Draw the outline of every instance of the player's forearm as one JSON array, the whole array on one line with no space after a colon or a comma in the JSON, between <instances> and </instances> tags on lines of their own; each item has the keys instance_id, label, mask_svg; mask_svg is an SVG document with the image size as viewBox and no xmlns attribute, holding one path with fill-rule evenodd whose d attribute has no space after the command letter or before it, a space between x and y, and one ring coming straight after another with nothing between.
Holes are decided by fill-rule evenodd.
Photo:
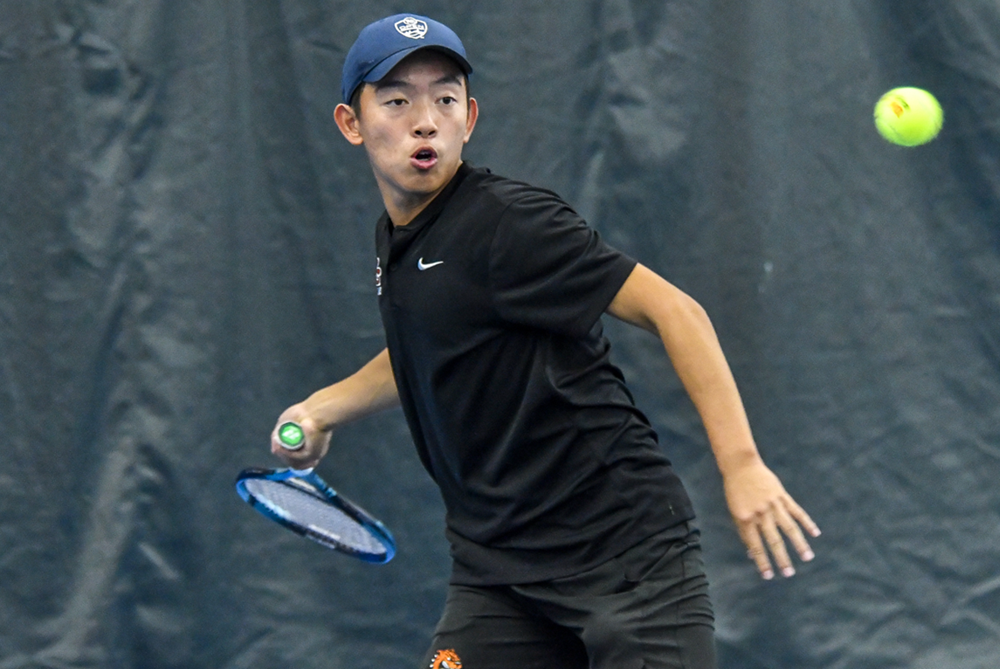
<instances>
[{"instance_id":1,"label":"player's forearm","mask_svg":"<svg viewBox=\"0 0 1000 669\"><path fill-rule=\"evenodd\" d=\"M399 404L398 394L387 349L386 349L355 373L339 382L315 392L303 402L302 406L321 430L329 430L335 427L364 417Z\"/></svg>"},{"instance_id":2,"label":"player's forearm","mask_svg":"<svg viewBox=\"0 0 1000 669\"><path fill-rule=\"evenodd\" d=\"M757 460L759 456L736 384L710 320L703 308L692 298L647 268L638 265L609 307L609 312L616 317L648 330L660 338L679 377L701 417L720 470L725 474L740 466Z\"/></svg>"},{"instance_id":3,"label":"player's forearm","mask_svg":"<svg viewBox=\"0 0 1000 669\"><path fill-rule=\"evenodd\" d=\"M719 468L724 476L742 466L759 460L759 455L736 383L710 320L701 307L694 303L695 307L685 308L686 313L668 326L658 328L672 362L701 418Z\"/></svg>"}]
</instances>

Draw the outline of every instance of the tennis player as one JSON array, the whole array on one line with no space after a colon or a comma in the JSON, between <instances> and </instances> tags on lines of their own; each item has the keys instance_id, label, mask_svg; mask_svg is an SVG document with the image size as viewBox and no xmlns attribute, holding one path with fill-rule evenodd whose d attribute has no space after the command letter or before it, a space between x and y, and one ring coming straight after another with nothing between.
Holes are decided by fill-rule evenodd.
<instances>
[{"instance_id":1,"label":"tennis player","mask_svg":"<svg viewBox=\"0 0 1000 669\"><path fill-rule=\"evenodd\" d=\"M420 458L442 492L453 565L446 606L422 666L434 669L642 669L716 667L712 612L691 502L610 357L600 318L605 313L657 335L701 417L724 481L727 503L750 556L764 579L795 573L786 542L806 561L814 557L805 535L818 536L818 528L760 459L734 379L706 313L691 297L603 241L558 195L466 164L461 157L480 112L469 92L470 64L461 40L447 26L420 15L395 15L364 27L346 59L335 121L348 142L365 148L386 209L376 225L376 289L388 347L352 376L319 391L285 411L277 421L296 420L307 430L307 447L290 453L273 437L271 452L297 469L315 465L329 450L331 431L346 422L401 404Z\"/></svg>"}]
</instances>

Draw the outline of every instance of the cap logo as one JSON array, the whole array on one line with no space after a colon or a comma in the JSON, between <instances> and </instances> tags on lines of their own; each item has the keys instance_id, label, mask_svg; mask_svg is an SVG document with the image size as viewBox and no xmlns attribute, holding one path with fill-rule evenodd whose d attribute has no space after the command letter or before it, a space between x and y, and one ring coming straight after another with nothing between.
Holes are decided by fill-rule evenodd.
<instances>
[{"instance_id":1,"label":"cap logo","mask_svg":"<svg viewBox=\"0 0 1000 669\"><path fill-rule=\"evenodd\" d=\"M411 39L423 39L427 33L428 29L428 24L424 21L411 17L407 17L394 24L397 31L402 35Z\"/></svg>"}]
</instances>

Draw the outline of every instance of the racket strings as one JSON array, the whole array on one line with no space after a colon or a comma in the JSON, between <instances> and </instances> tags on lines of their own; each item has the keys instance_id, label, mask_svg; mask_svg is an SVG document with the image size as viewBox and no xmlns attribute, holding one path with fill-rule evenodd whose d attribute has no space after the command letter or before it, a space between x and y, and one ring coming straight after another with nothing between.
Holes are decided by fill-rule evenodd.
<instances>
[{"instance_id":1,"label":"racket strings","mask_svg":"<svg viewBox=\"0 0 1000 669\"><path fill-rule=\"evenodd\" d=\"M297 485L263 479L250 479L245 482L246 489L257 501L294 524L311 531L312 537L318 541L331 541L368 555L384 555L387 548L363 526L345 512L333 505L318 492L310 492Z\"/></svg>"}]
</instances>

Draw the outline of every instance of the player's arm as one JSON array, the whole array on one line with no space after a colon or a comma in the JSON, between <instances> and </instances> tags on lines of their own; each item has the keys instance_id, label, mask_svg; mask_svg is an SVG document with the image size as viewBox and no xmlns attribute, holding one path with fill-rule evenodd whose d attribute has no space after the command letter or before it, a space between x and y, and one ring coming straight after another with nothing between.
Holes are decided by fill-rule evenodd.
<instances>
[{"instance_id":1,"label":"player's arm","mask_svg":"<svg viewBox=\"0 0 1000 669\"><path fill-rule=\"evenodd\" d=\"M328 452L331 433L335 427L398 405L399 398L387 348L355 373L339 382L317 391L305 400L285 410L279 418L271 437L271 452L290 466L301 469L314 466ZM282 447L277 438L277 427L286 421L295 421L301 425L306 436L306 446L299 450L290 451Z\"/></svg>"},{"instance_id":2,"label":"player's arm","mask_svg":"<svg viewBox=\"0 0 1000 669\"><path fill-rule=\"evenodd\" d=\"M792 575L794 571L781 533L787 536L804 560L812 559L812 552L800 528L817 537L819 530L802 508L787 493L778 479L764 464L756 447L736 384L713 327L704 309L692 298L641 264L633 270L606 311L617 318L647 330L660 338L677 373L700 415L724 482L727 501L739 532L762 576L770 579L773 574L769 551L784 575Z\"/></svg>"}]
</instances>

